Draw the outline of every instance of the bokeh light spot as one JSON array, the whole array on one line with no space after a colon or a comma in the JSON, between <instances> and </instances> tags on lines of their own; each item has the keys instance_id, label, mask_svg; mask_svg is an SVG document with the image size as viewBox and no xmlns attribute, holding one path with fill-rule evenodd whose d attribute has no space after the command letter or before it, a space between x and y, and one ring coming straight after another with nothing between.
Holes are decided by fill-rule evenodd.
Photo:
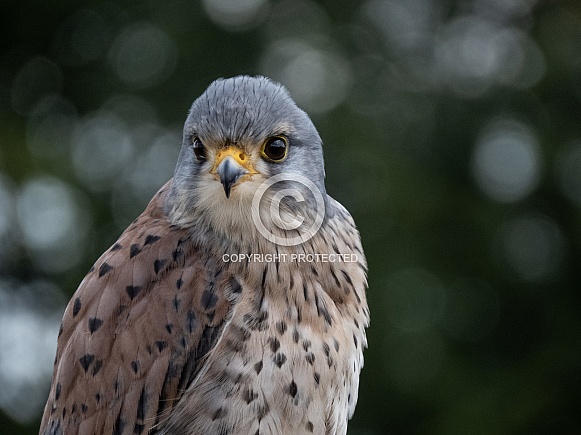
<instances>
[{"instance_id":1,"label":"bokeh light spot","mask_svg":"<svg viewBox=\"0 0 581 435\"><path fill-rule=\"evenodd\" d=\"M542 54L530 37L515 27L500 25L477 16L462 16L448 24L436 40L435 49L436 62L442 81L460 96L472 98L480 97L494 85L499 83L522 87L532 86L544 75L544 62ZM520 82L526 77L526 82Z\"/></svg>"},{"instance_id":2,"label":"bokeh light spot","mask_svg":"<svg viewBox=\"0 0 581 435\"><path fill-rule=\"evenodd\" d=\"M524 198L534 190L540 180L541 160L539 147L536 136L530 127L517 121L508 119L491 122L484 130L476 144L472 158L472 167L475 178L481 189L493 199L502 202L513 202Z\"/></svg>"},{"instance_id":3,"label":"bokeh light spot","mask_svg":"<svg viewBox=\"0 0 581 435\"><path fill-rule=\"evenodd\" d=\"M269 76L285 85L299 106L311 113L317 113L326 112L334 108L345 99L351 87L352 79L352 74L350 65L342 56L334 52L317 48L300 40L282 40L273 44L263 56L261 69L265 75Z\"/></svg>"},{"instance_id":4,"label":"bokeh light spot","mask_svg":"<svg viewBox=\"0 0 581 435\"><path fill-rule=\"evenodd\" d=\"M36 281L24 286L14 281L0 280L0 354L0 408L14 419L22 423L30 423L36 419L46 400L46 392L45 387L49 381L53 368L54 351L61 318L65 303L62 293L55 285L47 281Z\"/></svg>"},{"instance_id":5,"label":"bokeh light spot","mask_svg":"<svg viewBox=\"0 0 581 435\"><path fill-rule=\"evenodd\" d=\"M112 183L114 178L125 166L133 154L133 144L129 133L124 123L112 115L105 114L92 116L78 125L73 138L73 162L76 173L79 179L83 180L90 189L99 191L106 188Z\"/></svg>"},{"instance_id":6,"label":"bokeh light spot","mask_svg":"<svg viewBox=\"0 0 581 435\"><path fill-rule=\"evenodd\" d=\"M116 222L121 230L140 213L156 191L172 177L180 148L182 131L168 131L150 126L149 130L143 127L139 130L148 133L150 142L147 148L140 152L134 165L119 178L115 183L112 197L111 208Z\"/></svg>"},{"instance_id":7,"label":"bokeh light spot","mask_svg":"<svg viewBox=\"0 0 581 435\"><path fill-rule=\"evenodd\" d=\"M68 269L73 266L82 258L83 246L82 242L85 238L90 225L88 217L78 206L79 194L74 192L70 186L58 179L50 176L40 176L27 181L22 188L17 199L16 209L24 243L35 263L40 269L50 273L58 273Z\"/></svg>"},{"instance_id":8,"label":"bokeh light spot","mask_svg":"<svg viewBox=\"0 0 581 435\"><path fill-rule=\"evenodd\" d=\"M145 199L149 198L168 180L172 177L176 164L181 142L181 132L163 132L154 141L151 147L147 151L142 154L130 176L132 188L136 196Z\"/></svg>"},{"instance_id":9,"label":"bokeh light spot","mask_svg":"<svg viewBox=\"0 0 581 435\"><path fill-rule=\"evenodd\" d=\"M268 4L266 0L201 0L206 12L212 21L226 30L233 31L246 31L260 24L260 18L264 16L265 8Z\"/></svg>"},{"instance_id":10,"label":"bokeh light spot","mask_svg":"<svg viewBox=\"0 0 581 435\"><path fill-rule=\"evenodd\" d=\"M399 52L403 52L414 49L421 48L429 44L432 36L435 8L433 2L426 0L412 0L403 2L388 0L372 0L365 4L363 8L365 16L381 31L387 40L387 48Z\"/></svg>"}]
</instances>

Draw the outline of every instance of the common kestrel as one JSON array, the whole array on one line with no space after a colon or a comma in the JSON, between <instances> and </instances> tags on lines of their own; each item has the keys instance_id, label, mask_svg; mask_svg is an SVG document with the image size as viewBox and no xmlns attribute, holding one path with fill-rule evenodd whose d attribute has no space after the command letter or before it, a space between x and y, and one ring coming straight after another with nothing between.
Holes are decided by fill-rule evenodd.
<instances>
[{"instance_id":1,"label":"common kestrel","mask_svg":"<svg viewBox=\"0 0 581 435\"><path fill-rule=\"evenodd\" d=\"M158 191L145 210L93 265L67 306L59 334L53 379L39 434L107 434L345 434L357 400L369 315L365 294L367 268L358 232L348 211L325 193L322 142L308 115L296 106L284 87L264 77L239 77L214 81L193 104L185 123L182 146L173 178Z\"/></svg>"}]
</instances>

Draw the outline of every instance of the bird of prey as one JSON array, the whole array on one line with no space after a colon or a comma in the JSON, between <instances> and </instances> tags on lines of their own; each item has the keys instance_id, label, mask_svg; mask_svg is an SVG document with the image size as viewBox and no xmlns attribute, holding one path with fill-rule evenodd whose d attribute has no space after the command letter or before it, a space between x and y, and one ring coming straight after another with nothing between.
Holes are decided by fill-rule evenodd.
<instances>
[{"instance_id":1,"label":"bird of prey","mask_svg":"<svg viewBox=\"0 0 581 435\"><path fill-rule=\"evenodd\" d=\"M145 210L94 264L68 303L60 329L52 383L40 429L41 435L143 434L345 434L357 400L369 315L365 294L367 268L359 234L348 211L325 193L322 142L309 116L296 106L284 87L264 77L240 76L213 82L193 104L185 122L182 145L174 176L153 198Z\"/></svg>"}]
</instances>

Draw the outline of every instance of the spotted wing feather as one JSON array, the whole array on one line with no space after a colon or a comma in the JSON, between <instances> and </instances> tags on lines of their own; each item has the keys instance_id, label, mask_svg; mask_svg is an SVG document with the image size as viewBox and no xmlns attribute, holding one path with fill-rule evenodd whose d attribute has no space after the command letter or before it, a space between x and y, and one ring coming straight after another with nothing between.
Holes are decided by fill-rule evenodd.
<instances>
[{"instance_id":1,"label":"spotted wing feather","mask_svg":"<svg viewBox=\"0 0 581 435\"><path fill-rule=\"evenodd\" d=\"M217 265L192 243L188 231L169 224L163 211L163 203L169 182L152 200L145 211L131 225L111 248L100 257L80 285L66 309L59 337L52 384L40 429L42 435L73 434L146 434L168 415L203 363L203 357L215 344L231 309L231 304L220 290L228 285L228 278L216 273Z\"/></svg>"}]
</instances>

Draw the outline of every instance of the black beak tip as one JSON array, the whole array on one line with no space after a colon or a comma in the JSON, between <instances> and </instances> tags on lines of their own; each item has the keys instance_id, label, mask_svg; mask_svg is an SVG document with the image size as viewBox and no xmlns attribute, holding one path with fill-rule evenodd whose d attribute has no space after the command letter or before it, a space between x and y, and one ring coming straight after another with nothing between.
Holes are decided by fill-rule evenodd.
<instances>
[{"instance_id":1,"label":"black beak tip","mask_svg":"<svg viewBox=\"0 0 581 435\"><path fill-rule=\"evenodd\" d=\"M224 191L227 199L229 199L231 190L231 183L225 182L227 183L223 183Z\"/></svg>"},{"instance_id":2,"label":"black beak tip","mask_svg":"<svg viewBox=\"0 0 581 435\"><path fill-rule=\"evenodd\" d=\"M223 186L225 194L227 199L229 199L231 192L231 188L237 181L246 171L242 168L233 164L230 160L226 160L219 166L218 171L218 175L220 176L220 180Z\"/></svg>"}]
</instances>

